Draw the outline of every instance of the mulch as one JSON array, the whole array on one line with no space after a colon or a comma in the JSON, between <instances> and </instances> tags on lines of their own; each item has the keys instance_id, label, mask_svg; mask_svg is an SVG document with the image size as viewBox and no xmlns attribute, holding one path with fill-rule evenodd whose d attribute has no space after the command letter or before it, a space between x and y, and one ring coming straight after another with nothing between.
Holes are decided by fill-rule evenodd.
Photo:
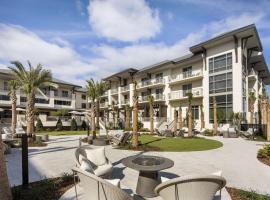
<instances>
[{"instance_id":1,"label":"mulch","mask_svg":"<svg viewBox=\"0 0 270 200\"><path fill-rule=\"evenodd\" d=\"M266 165L270 166L270 159L265 157L257 157L258 160Z\"/></svg>"}]
</instances>

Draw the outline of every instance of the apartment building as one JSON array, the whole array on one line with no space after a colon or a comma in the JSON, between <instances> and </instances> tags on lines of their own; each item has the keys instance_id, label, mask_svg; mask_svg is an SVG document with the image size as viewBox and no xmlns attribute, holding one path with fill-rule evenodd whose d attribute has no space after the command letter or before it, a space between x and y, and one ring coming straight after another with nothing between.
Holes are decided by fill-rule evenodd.
<instances>
[{"instance_id":1,"label":"apartment building","mask_svg":"<svg viewBox=\"0 0 270 200\"><path fill-rule=\"evenodd\" d=\"M247 26L225 33L196 45L190 47L190 54L172 60L168 60L140 69L130 68L117 73L103 79L110 83L110 87L103 96L101 105L103 117L108 119L112 117L108 111L112 109L112 105L116 105L119 118L123 118L124 114L124 106L128 105L132 106L132 99L134 88L134 81L138 82L139 104L139 119L144 123L145 127L149 127L149 107L147 99L148 95L153 95L155 101L154 105L155 121L155 125L159 124L164 121L173 121L174 110L178 111L180 106L182 109L183 122L185 122L188 105L187 93L191 91L193 95L192 106L192 110L195 126L200 127L200 120L201 106L204 113L205 124L207 128L211 128L213 123L213 98L215 95L220 115L223 123L229 123L232 112L240 112L245 114L247 120L249 119L248 104L248 97L249 91L254 91L256 96L255 109L256 114L258 111L258 98L264 89L270 82L270 76L268 68L263 55L263 49L255 24ZM255 122L258 122L258 117L255 113Z\"/></svg>"},{"instance_id":2,"label":"apartment building","mask_svg":"<svg viewBox=\"0 0 270 200\"><path fill-rule=\"evenodd\" d=\"M45 88L41 88L46 97L40 94L36 94L35 102L35 106L38 111L40 116L44 120L42 121L47 121L47 117L50 117L50 112L60 109L67 109L71 111L74 110L82 110L89 109L89 104L86 95L86 90L80 86L54 78L52 81L58 85L57 89L49 87ZM0 69L0 107L5 110L1 113L1 119L11 119L11 103L10 99L8 95L8 81L12 79L12 75L10 70L6 69ZM26 108L26 96L21 90L17 90L17 107L22 108Z\"/></svg>"}]
</instances>

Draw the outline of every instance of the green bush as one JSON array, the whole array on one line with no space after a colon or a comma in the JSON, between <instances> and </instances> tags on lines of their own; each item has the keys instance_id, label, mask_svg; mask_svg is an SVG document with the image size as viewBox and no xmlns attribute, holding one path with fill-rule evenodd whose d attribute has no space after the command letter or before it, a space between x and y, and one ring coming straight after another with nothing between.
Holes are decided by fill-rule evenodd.
<instances>
[{"instance_id":1,"label":"green bush","mask_svg":"<svg viewBox=\"0 0 270 200\"><path fill-rule=\"evenodd\" d=\"M41 120L41 119L38 118L36 125L36 131L38 132L43 131L43 124Z\"/></svg>"},{"instance_id":2,"label":"green bush","mask_svg":"<svg viewBox=\"0 0 270 200\"><path fill-rule=\"evenodd\" d=\"M213 136L213 130L209 129L207 129L204 131L204 135L207 136Z\"/></svg>"},{"instance_id":3,"label":"green bush","mask_svg":"<svg viewBox=\"0 0 270 200\"><path fill-rule=\"evenodd\" d=\"M56 131L60 131L63 130L63 125L61 119L59 118L56 124Z\"/></svg>"},{"instance_id":4,"label":"green bush","mask_svg":"<svg viewBox=\"0 0 270 200\"><path fill-rule=\"evenodd\" d=\"M140 121L138 121L138 130L141 130L144 126L144 124Z\"/></svg>"},{"instance_id":5,"label":"green bush","mask_svg":"<svg viewBox=\"0 0 270 200\"><path fill-rule=\"evenodd\" d=\"M142 128L140 129L139 130L139 131L144 132L149 132L151 131L147 128Z\"/></svg>"},{"instance_id":6,"label":"green bush","mask_svg":"<svg viewBox=\"0 0 270 200\"><path fill-rule=\"evenodd\" d=\"M83 120L81 125L81 129L86 130L87 129L87 125L85 121Z\"/></svg>"},{"instance_id":7,"label":"green bush","mask_svg":"<svg viewBox=\"0 0 270 200\"><path fill-rule=\"evenodd\" d=\"M70 129L74 131L77 130L77 123L75 119L73 118L72 118L70 127L71 126L70 128L72 128Z\"/></svg>"},{"instance_id":8,"label":"green bush","mask_svg":"<svg viewBox=\"0 0 270 200\"><path fill-rule=\"evenodd\" d=\"M258 151L257 157L260 158L266 158L270 159L270 145L265 145L263 148Z\"/></svg>"}]
</instances>

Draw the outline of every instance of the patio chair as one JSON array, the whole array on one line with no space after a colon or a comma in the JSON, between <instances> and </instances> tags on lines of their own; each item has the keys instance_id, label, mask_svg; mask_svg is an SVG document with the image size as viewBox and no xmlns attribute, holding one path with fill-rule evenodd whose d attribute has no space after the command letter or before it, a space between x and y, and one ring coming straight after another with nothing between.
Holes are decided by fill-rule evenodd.
<instances>
[{"instance_id":1,"label":"patio chair","mask_svg":"<svg viewBox=\"0 0 270 200\"><path fill-rule=\"evenodd\" d=\"M73 168L72 171L79 177L80 181L80 186L82 187L83 191L83 196L85 200L132 200L134 199L125 192L118 187L103 179L95 175L77 168ZM77 198L77 189L75 184L75 188L76 196Z\"/></svg>"},{"instance_id":2,"label":"patio chair","mask_svg":"<svg viewBox=\"0 0 270 200\"><path fill-rule=\"evenodd\" d=\"M110 177L113 169L113 167L111 163L108 159L105 154L105 149L104 147L98 148L83 147L85 146L81 147L80 147L75 150L75 156L76 166L85 170L91 171L91 172L97 176L104 177L102 178L109 177Z\"/></svg>"},{"instance_id":3,"label":"patio chair","mask_svg":"<svg viewBox=\"0 0 270 200\"><path fill-rule=\"evenodd\" d=\"M2 134L3 132L2 137L3 140L8 140L12 139L12 131L9 129L11 128L5 127L2 128Z\"/></svg>"},{"instance_id":4,"label":"patio chair","mask_svg":"<svg viewBox=\"0 0 270 200\"><path fill-rule=\"evenodd\" d=\"M120 137L115 137L111 139L111 142L114 147L119 146L123 146L128 143L128 141L131 135L130 132L125 132L122 134L118 136Z\"/></svg>"},{"instance_id":5,"label":"patio chair","mask_svg":"<svg viewBox=\"0 0 270 200\"><path fill-rule=\"evenodd\" d=\"M234 138L238 137L237 131L235 127L232 127L228 128L228 133L230 138Z\"/></svg>"},{"instance_id":6,"label":"patio chair","mask_svg":"<svg viewBox=\"0 0 270 200\"><path fill-rule=\"evenodd\" d=\"M188 176L184 176L172 179L160 184L155 188L155 192L156 194L161 196L163 200L178 200L182 199L187 200L213 200L214 197L216 193L220 190L226 185L226 181L223 177L212 175L201 176L197 175L192 175Z\"/></svg>"},{"instance_id":7,"label":"patio chair","mask_svg":"<svg viewBox=\"0 0 270 200\"><path fill-rule=\"evenodd\" d=\"M251 128L247 128L249 129L246 131L241 131L241 134L247 138L249 139L253 139L255 135L258 131L258 129L254 128L255 129Z\"/></svg>"}]
</instances>

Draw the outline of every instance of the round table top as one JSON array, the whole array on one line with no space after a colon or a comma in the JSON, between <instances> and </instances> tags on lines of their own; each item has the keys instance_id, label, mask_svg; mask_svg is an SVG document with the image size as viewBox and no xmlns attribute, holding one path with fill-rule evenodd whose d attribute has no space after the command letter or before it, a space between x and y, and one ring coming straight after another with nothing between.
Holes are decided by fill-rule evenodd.
<instances>
[{"instance_id":1,"label":"round table top","mask_svg":"<svg viewBox=\"0 0 270 200\"><path fill-rule=\"evenodd\" d=\"M174 165L174 162L171 160L167 158L155 156L151 156L144 155L140 156L131 156L123 159L122 162L124 166L140 171L158 171L170 168Z\"/></svg>"}]
</instances>

